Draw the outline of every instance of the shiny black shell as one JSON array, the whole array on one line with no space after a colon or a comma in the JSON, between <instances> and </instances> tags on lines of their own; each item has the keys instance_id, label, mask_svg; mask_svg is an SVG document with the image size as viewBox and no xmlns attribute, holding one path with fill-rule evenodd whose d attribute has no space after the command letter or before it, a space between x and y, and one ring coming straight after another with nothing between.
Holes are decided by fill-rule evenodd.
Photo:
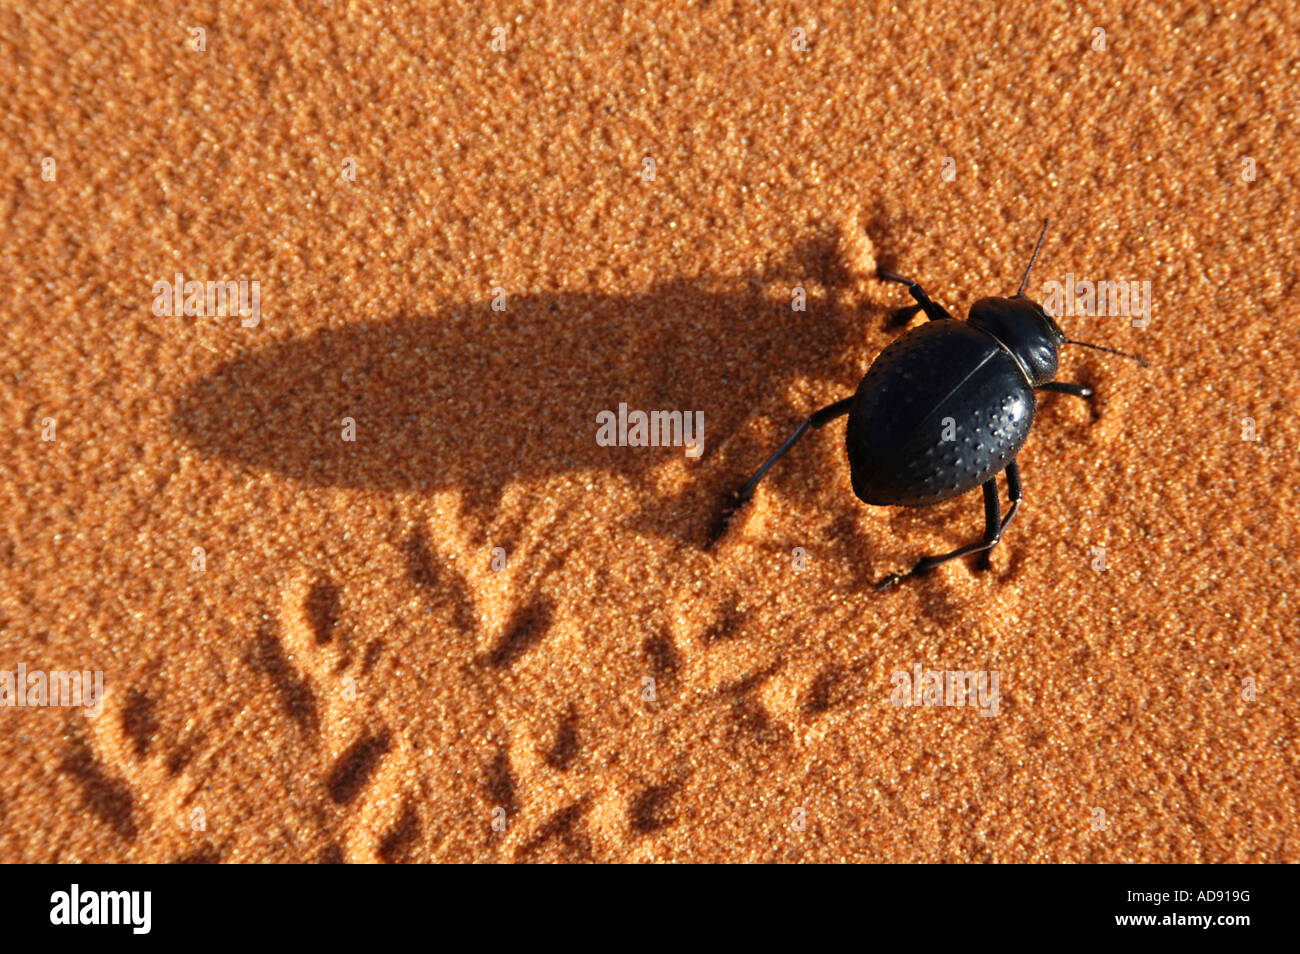
<instances>
[{"instance_id":1,"label":"shiny black shell","mask_svg":"<svg viewBox=\"0 0 1300 954\"><path fill-rule=\"evenodd\" d=\"M878 355L859 385L850 409L846 437L853 489L858 498L869 505L925 506L954 498L985 483L1013 460L1028 436L1037 404L1033 389L1020 363L991 335L959 320L938 320L914 328L890 344Z\"/></svg>"}]
</instances>

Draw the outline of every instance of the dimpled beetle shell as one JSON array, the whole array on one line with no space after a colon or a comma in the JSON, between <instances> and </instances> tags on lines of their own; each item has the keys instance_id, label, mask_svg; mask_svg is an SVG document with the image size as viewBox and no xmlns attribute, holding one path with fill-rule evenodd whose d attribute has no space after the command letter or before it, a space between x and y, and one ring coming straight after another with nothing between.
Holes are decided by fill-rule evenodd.
<instances>
[{"instance_id":1,"label":"dimpled beetle shell","mask_svg":"<svg viewBox=\"0 0 1300 954\"><path fill-rule=\"evenodd\" d=\"M957 320L938 320L913 329L883 349L861 381L850 408L846 439L853 489L858 498L868 504L918 507L946 501L978 487L1004 469L1022 447L1029 433L1036 407L1034 391L1019 362L990 334Z\"/></svg>"}]
</instances>

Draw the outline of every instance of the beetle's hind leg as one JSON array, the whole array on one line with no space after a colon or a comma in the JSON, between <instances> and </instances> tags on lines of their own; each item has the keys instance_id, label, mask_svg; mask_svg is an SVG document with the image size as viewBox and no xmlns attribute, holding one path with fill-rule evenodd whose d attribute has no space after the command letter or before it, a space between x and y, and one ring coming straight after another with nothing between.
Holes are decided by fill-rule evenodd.
<instances>
[{"instance_id":1,"label":"beetle's hind leg","mask_svg":"<svg viewBox=\"0 0 1300 954\"><path fill-rule=\"evenodd\" d=\"M1006 468L1008 495L1011 505L1005 517L1001 512L996 477L991 478L982 485L985 508L985 532L981 542L968 545L943 555L922 557L909 572L901 574L889 574L875 585L876 591L885 590L910 577L926 574L938 566L951 560L974 553L982 553L980 568L988 568L988 554L998 542L1018 511L1023 494L1017 465L1014 459Z\"/></svg>"},{"instance_id":2,"label":"beetle's hind leg","mask_svg":"<svg viewBox=\"0 0 1300 954\"><path fill-rule=\"evenodd\" d=\"M766 474L784 455L790 451L809 429L822 427L831 421L848 413L852 404L853 398L849 397L836 402L815 412L807 418L785 442L763 463L757 471L733 497L723 512L711 535L711 542L715 542L724 534L730 519L753 495L758 484Z\"/></svg>"},{"instance_id":3,"label":"beetle's hind leg","mask_svg":"<svg viewBox=\"0 0 1300 954\"><path fill-rule=\"evenodd\" d=\"M919 284L913 280L878 267L877 273L880 278L887 281L897 282L908 286L909 291L918 304L899 309L894 313L893 320L895 324L904 324L921 309L925 312L930 321L953 318L942 306L932 301Z\"/></svg>"},{"instance_id":4,"label":"beetle's hind leg","mask_svg":"<svg viewBox=\"0 0 1300 954\"><path fill-rule=\"evenodd\" d=\"M982 552L976 567L982 570L990 569L992 548L998 542L1018 511L1023 494L1017 462L1013 459L1008 465L1005 471L1007 479L1008 498L1011 505L1006 515L1000 519L996 536ZM986 529L985 542L988 543L988 522L986 509Z\"/></svg>"}]
</instances>

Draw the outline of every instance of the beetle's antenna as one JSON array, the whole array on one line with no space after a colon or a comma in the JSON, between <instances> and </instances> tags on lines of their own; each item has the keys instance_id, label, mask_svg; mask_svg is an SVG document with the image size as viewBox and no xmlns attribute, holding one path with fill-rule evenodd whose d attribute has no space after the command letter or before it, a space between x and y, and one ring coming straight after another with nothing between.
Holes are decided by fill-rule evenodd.
<instances>
[{"instance_id":1,"label":"beetle's antenna","mask_svg":"<svg viewBox=\"0 0 1300 954\"><path fill-rule=\"evenodd\" d=\"M1043 244L1049 221L1045 219L1043 227L1020 286L1017 292L1017 296L1022 295L1027 284L1030 273Z\"/></svg>"},{"instance_id":2,"label":"beetle's antenna","mask_svg":"<svg viewBox=\"0 0 1300 954\"><path fill-rule=\"evenodd\" d=\"M1143 358L1137 355L1124 352L1104 346L1074 340L1066 338L1063 343L1077 345L1125 357L1134 360L1144 367L1150 367L1149 363Z\"/></svg>"}]
</instances>

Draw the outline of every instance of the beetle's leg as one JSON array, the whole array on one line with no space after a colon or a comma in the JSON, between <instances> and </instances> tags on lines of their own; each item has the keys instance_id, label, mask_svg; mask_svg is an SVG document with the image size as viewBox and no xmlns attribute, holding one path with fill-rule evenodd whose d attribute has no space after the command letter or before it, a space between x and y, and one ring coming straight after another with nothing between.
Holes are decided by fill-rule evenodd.
<instances>
[{"instance_id":1,"label":"beetle's leg","mask_svg":"<svg viewBox=\"0 0 1300 954\"><path fill-rule=\"evenodd\" d=\"M908 286L909 291L920 307L931 321L953 318L942 306L932 301L917 282L879 267L878 276L883 280L901 283ZM910 314L904 320L910 319Z\"/></svg>"},{"instance_id":2,"label":"beetle's leg","mask_svg":"<svg viewBox=\"0 0 1300 954\"><path fill-rule=\"evenodd\" d=\"M897 309L891 313L889 324L895 328L899 328L907 324L916 314L922 310L922 306L918 305L911 305Z\"/></svg>"},{"instance_id":3,"label":"beetle's leg","mask_svg":"<svg viewBox=\"0 0 1300 954\"><path fill-rule=\"evenodd\" d=\"M909 572L901 574L894 573L886 576L876 584L876 591L887 589L909 577L921 575L946 562L975 552L989 549L996 543L1001 534L1002 524L996 477L993 477L982 485L984 500L986 525L983 541L965 546L944 555L922 557Z\"/></svg>"},{"instance_id":4,"label":"beetle's leg","mask_svg":"<svg viewBox=\"0 0 1300 954\"><path fill-rule=\"evenodd\" d=\"M1090 399L1094 393L1090 386L1067 382L1049 382L1038 386L1037 390L1048 391L1067 394L1086 399Z\"/></svg>"},{"instance_id":5,"label":"beetle's leg","mask_svg":"<svg viewBox=\"0 0 1300 954\"><path fill-rule=\"evenodd\" d=\"M849 412L853 398L849 397L823 408L810 415L781 446L777 451L770 456L737 494L737 505L743 504L751 498L759 482L765 475L785 454L789 452L810 428L820 428L831 421Z\"/></svg>"},{"instance_id":6,"label":"beetle's leg","mask_svg":"<svg viewBox=\"0 0 1300 954\"><path fill-rule=\"evenodd\" d=\"M836 402L815 412L806 419L784 443L764 462L758 470L734 496L732 500L725 509L712 537L714 542L722 536L732 515L751 498L758 484L770 469L787 453L791 450L810 428L820 428L831 421L848 413L854 398L850 397Z\"/></svg>"},{"instance_id":7,"label":"beetle's leg","mask_svg":"<svg viewBox=\"0 0 1300 954\"><path fill-rule=\"evenodd\" d=\"M982 485L984 499L986 527L982 541L965 546L944 555L922 557L908 573L888 575L876 584L877 591L890 588L910 576L922 575L948 561L974 553L988 553L999 541L1019 509L1022 491L1017 465L1013 460L1006 468L1009 497L1012 505L1004 518L1001 513L996 477L990 479Z\"/></svg>"},{"instance_id":8,"label":"beetle's leg","mask_svg":"<svg viewBox=\"0 0 1300 954\"><path fill-rule=\"evenodd\" d=\"M1005 472L1007 478L1008 496L1011 506L1006 516L1001 518L996 538L983 553L977 566L982 570L990 569L991 563L990 559L992 546L998 542L1018 511L1023 494L1017 462L1013 459L1008 465ZM986 542L988 532L986 520Z\"/></svg>"},{"instance_id":9,"label":"beetle's leg","mask_svg":"<svg viewBox=\"0 0 1300 954\"><path fill-rule=\"evenodd\" d=\"M1086 385L1069 382L1049 382L1039 386L1036 390L1066 394L1080 398L1087 402L1093 421L1098 420L1098 410L1092 399L1094 395L1092 388Z\"/></svg>"},{"instance_id":10,"label":"beetle's leg","mask_svg":"<svg viewBox=\"0 0 1300 954\"><path fill-rule=\"evenodd\" d=\"M999 536L1007 528L1017 511L1023 495L1017 461L1012 458L1005 471L1008 487L1008 498L1011 503L1011 507L1008 513L1001 523Z\"/></svg>"}]
</instances>

